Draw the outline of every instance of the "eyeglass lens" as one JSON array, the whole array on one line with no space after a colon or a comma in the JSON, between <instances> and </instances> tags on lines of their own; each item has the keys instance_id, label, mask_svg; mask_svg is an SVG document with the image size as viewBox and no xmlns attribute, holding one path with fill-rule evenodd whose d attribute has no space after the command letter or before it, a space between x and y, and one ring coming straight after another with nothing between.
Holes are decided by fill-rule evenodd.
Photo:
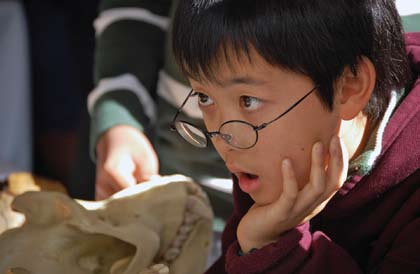
<instances>
[{"instance_id":1,"label":"eyeglass lens","mask_svg":"<svg viewBox=\"0 0 420 274\"><path fill-rule=\"evenodd\" d=\"M185 122L180 121L176 121L175 123L175 127L179 134L187 141L191 144L197 147L203 148L207 146L207 140L206 136L204 132L198 128Z\"/></svg>"},{"instance_id":2,"label":"eyeglass lens","mask_svg":"<svg viewBox=\"0 0 420 274\"><path fill-rule=\"evenodd\" d=\"M252 126L246 123L239 121L229 121L221 126L220 131L219 129L221 135L227 135L231 137L227 140L221 136L224 141L229 144L237 148L247 148L253 146L256 140L256 133Z\"/></svg>"},{"instance_id":3,"label":"eyeglass lens","mask_svg":"<svg viewBox=\"0 0 420 274\"><path fill-rule=\"evenodd\" d=\"M250 125L241 121L229 121L221 126L218 132L211 132L209 136L215 137L218 135L222 139L228 144L234 147L239 148L248 148L254 145L257 139L257 134L253 127ZM205 133L200 129L186 122L180 121L175 122L175 126L180 135L187 141L194 146L202 148L207 146L207 138Z\"/></svg>"}]
</instances>

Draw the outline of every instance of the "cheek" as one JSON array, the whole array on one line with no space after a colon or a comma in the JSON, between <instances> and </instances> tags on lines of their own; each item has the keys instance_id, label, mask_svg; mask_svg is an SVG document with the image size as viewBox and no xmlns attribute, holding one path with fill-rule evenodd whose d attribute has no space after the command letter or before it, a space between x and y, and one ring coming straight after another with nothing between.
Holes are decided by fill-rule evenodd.
<instances>
[{"instance_id":1,"label":"cheek","mask_svg":"<svg viewBox=\"0 0 420 274\"><path fill-rule=\"evenodd\" d=\"M299 189L302 189L309 177L309 173L306 171L310 170L310 164L311 150L310 145L305 144L304 140L296 138L292 138L287 135L280 139L282 140L281 142L277 141L276 145L272 145L263 152L261 154L270 164L266 166L265 174L269 177L269 182L273 191L272 195L274 199L281 194L283 189L283 180L281 167L282 165L282 161L286 158L291 159L293 167L298 184Z\"/></svg>"},{"instance_id":2,"label":"cheek","mask_svg":"<svg viewBox=\"0 0 420 274\"><path fill-rule=\"evenodd\" d=\"M274 176L278 176L281 181L281 162L286 157L291 159L296 177L298 182L299 190L305 186L309 179L311 164L312 147L316 142L321 141L324 145L325 152L327 151L331 137L338 133L338 120L334 114L326 111L320 111L316 114L319 119L313 119L307 123L303 123L308 116L301 117L297 116L297 119L284 119L283 123L273 124L271 128L267 128L267 132L261 132L259 143L261 142L261 151L259 155L261 159L269 159L270 163L269 167L276 166L275 171L267 171Z\"/></svg>"}]
</instances>

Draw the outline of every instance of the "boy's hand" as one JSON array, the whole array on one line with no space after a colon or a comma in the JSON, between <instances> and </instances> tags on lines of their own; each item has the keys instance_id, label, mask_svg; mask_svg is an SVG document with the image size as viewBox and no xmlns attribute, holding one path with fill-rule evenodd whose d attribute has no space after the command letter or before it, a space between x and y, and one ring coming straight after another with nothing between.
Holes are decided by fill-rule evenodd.
<instances>
[{"instance_id":1,"label":"boy's hand","mask_svg":"<svg viewBox=\"0 0 420 274\"><path fill-rule=\"evenodd\" d=\"M99 200L107 198L111 195L125 188L136 184L139 182L147 180L152 176L158 174L158 159L155 151L148 139L142 132L135 128L123 125L119 125L108 130L100 139L97 144L96 150L97 154L95 193L96 199Z\"/></svg>"},{"instance_id":2,"label":"boy's hand","mask_svg":"<svg viewBox=\"0 0 420 274\"><path fill-rule=\"evenodd\" d=\"M312 151L312 156L310 176L310 180L301 191L298 190L298 186L290 160L286 159L282 163L283 185L283 191L279 198L274 202L268 205L260 206L254 204L240 222L237 231L238 242L245 253L252 248L260 248L272 242L276 242L282 233L308 221L320 212L345 181L348 167L348 156L338 137L334 136L331 140L329 150L328 168L325 171L325 159L326 155L321 142L314 144Z\"/></svg>"}]
</instances>

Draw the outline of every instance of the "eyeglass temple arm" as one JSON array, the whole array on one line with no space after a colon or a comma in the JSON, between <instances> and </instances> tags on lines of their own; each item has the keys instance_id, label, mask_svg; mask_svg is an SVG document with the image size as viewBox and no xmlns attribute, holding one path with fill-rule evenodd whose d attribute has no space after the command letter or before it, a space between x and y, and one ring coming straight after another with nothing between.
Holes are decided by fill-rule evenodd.
<instances>
[{"instance_id":1,"label":"eyeglass temple arm","mask_svg":"<svg viewBox=\"0 0 420 274\"><path fill-rule=\"evenodd\" d=\"M317 85L301 98L291 106L284 112L275 118L270 121L264 123L254 128L256 130L260 130L264 128L275 121L279 119L285 115L293 109L305 99L314 91L320 87Z\"/></svg>"},{"instance_id":2,"label":"eyeglass temple arm","mask_svg":"<svg viewBox=\"0 0 420 274\"><path fill-rule=\"evenodd\" d=\"M174 125L177 118L182 110L182 109L186 103L193 92L195 90L191 89L187 96L179 108L178 108L176 113L170 125L170 129L172 130L176 130Z\"/></svg>"}]
</instances>

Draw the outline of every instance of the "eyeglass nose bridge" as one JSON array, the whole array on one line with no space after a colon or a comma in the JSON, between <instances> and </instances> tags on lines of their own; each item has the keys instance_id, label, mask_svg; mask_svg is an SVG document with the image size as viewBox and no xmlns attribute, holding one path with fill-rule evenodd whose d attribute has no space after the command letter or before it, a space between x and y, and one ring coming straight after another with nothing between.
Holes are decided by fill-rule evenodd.
<instances>
[{"instance_id":1,"label":"eyeglass nose bridge","mask_svg":"<svg viewBox=\"0 0 420 274\"><path fill-rule=\"evenodd\" d=\"M218 136L228 145L238 149L248 149L252 147L257 143L258 137L258 131L264 128L269 124L265 123L264 123L259 126L255 126L245 121L241 120L230 120L225 122L220 126L218 131L206 131L205 134L208 140L209 140L213 137ZM255 135L255 139L254 142L250 142L246 144L236 143L238 141L236 137L235 137L238 132L225 132L222 130L226 125L231 124L235 124L245 125L248 129L253 131Z\"/></svg>"},{"instance_id":2,"label":"eyeglass nose bridge","mask_svg":"<svg viewBox=\"0 0 420 274\"><path fill-rule=\"evenodd\" d=\"M218 136L226 143L230 145L231 145L232 140L233 138L232 134L229 134L223 133L219 131L214 131L216 132L207 132L207 136L210 138L212 138Z\"/></svg>"}]
</instances>

